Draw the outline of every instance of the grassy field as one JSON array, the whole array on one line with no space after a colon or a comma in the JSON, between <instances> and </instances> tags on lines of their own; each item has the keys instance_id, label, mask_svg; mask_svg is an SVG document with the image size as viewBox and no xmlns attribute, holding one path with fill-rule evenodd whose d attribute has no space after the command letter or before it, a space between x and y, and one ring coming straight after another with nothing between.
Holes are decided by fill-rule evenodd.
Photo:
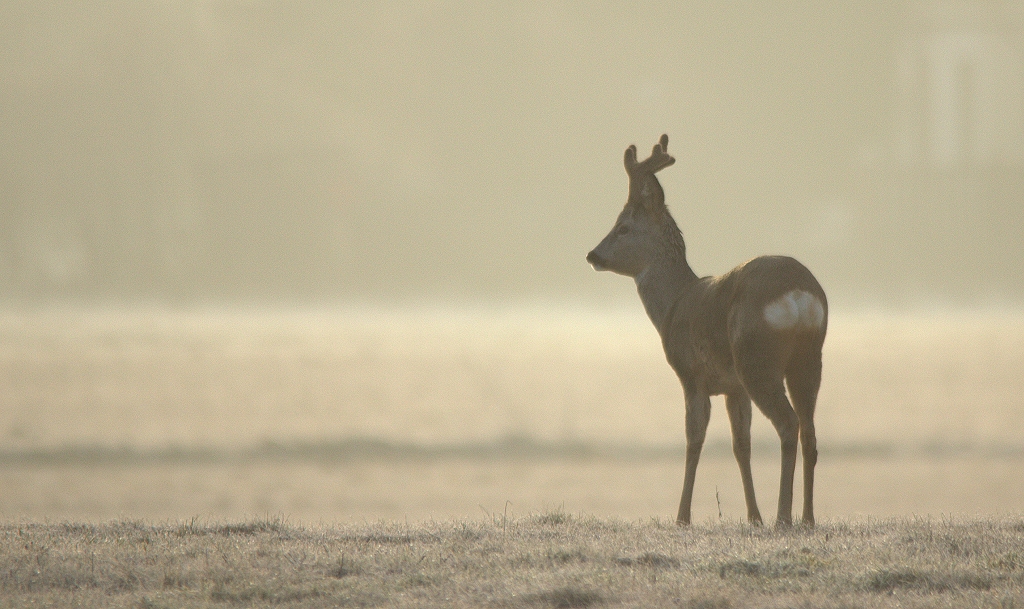
<instances>
[{"instance_id":1,"label":"grassy field","mask_svg":"<svg viewBox=\"0 0 1024 609\"><path fill-rule=\"evenodd\" d=\"M414 521L479 518L487 511L501 511L518 516L554 509L627 520L675 516L682 484L683 456L677 453L650 457L587 457L583 456L467 457L296 458L198 462L176 461L93 463L83 456L82 463L0 463L0 521L102 522L117 519L137 519L153 522L201 519L237 522L268 514L286 515L290 523L306 525L352 524L377 520ZM1020 513L1024 507L1023 459L926 455L881 457L841 456L823 450L817 469L816 511L822 519L884 518L914 515L994 516ZM728 449L710 447L700 464L693 504L694 517L699 520L722 513L726 520L744 518L746 512L738 468ZM779 458L775 448L768 454L755 456L753 467L759 502L766 516L774 516L778 490ZM799 475L796 496L801 496Z\"/></svg>"},{"instance_id":2,"label":"grassy field","mask_svg":"<svg viewBox=\"0 0 1024 609\"><path fill-rule=\"evenodd\" d=\"M235 450L261 445L330 442L358 438L433 446L492 442L512 436L543 442L675 445L684 440L683 392L663 353L659 338L639 306L630 315L569 310L527 311L353 313L349 312L237 312L55 311L18 314L0 311L0 450L5 452L124 447L141 450ZM1024 450L1018 431L1024 423L1024 313L878 315L833 313L825 349L825 372L816 417L820 446L846 450L869 447L964 446ZM728 441L730 433L721 398L715 398L708 441ZM777 434L759 413L753 419L753 440L777 444Z\"/></svg>"},{"instance_id":3,"label":"grassy field","mask_svg":"<svg viewBox=\"0 0 1024 609\"><path fill-rule=\"evenodd\" d=\"M1024 518L976 519L905 519L822 522L815 530L758 528L727 521L708 521L684 530L665 520L625 521L548 512L512 519L500 513L481 520L410 524L390 523L304 528L274 518L233 524L192 522L155 525L131 521L96 524L0 524L0 606L161 607L374 607L685 607L707 609L755 607L1024 607Z\"/></svg>"},{"instance_id":4,"label":"grassy field","mask_svg":"<svg viewBox=\"0 0 1024 609\"><path fill-rule=\"evenodd\" d=\"M650 515L674 515L682 478L683 396L647 320L595 313L269 314L55 312L0 315L0 606L197 607L379 606L536 607L1024 607L1024 447L1018 433L1024 423L1024 314L836 317L826 349L827 373L819 404L818 529L781 531L738 523L745 508L723 410L716 405L694 499L698 525L685 530ZM763 417L754 417L754 471L762 512L773 514L778 482L778 439ZM254 514L286 514L282 519L251 519Z\"/></svg>"},{"instance_id":5,"label":"grassy field","mask_svg":"<svg viewBox=\"0 0 1024 609\"><path fill-rule=\"evenodd\" d=\"M568 512L629 519L675 514L682 480L684 413L681 389L640 306L622 312L561 309L242 311L76 310L0 311L0 520L107 521L112 519L240 521L264 514L287 514L292 522L304 524L475 518L508 502L518 516L561 506ZM816 500L819 516L834 519L929 514L999 515L1024 510L1024 447L1019 432L1024 422L1024 312L878 314L833 312L826 349L826 372L816 416L820 454ZM741 518L745 511L724 408L716 397L695 493L694 514ZM762 510L771 510L778 488L779 438L759 412L753 417L755 483Z\"/></svg>"}]
</instances>

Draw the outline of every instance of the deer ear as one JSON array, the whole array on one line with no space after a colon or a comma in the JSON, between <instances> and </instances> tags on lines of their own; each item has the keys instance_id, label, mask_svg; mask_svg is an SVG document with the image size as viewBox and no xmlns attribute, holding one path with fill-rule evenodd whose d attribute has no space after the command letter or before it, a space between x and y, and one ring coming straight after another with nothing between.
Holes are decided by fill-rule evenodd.
<instances>
[{"instance_id":1,"label":"deer ear","mask_svg":"<svg viewBox=\"0 0 1024 609\"><path fill-rule=\"evenodd\" d=\"M625 150L624 160L624 164L627 174L631 175L637 164L637 150L635 145L631 145Z\"/></svg>"},{"instance_id":2,"label":"deer ear","mask_svg":"<svg viewBox=\"0 0 1024 609\"><path fill-rule=\"evenodd\" d=\"M664 192L657 178L652 174L648 174L640 178L639 198L638 199L641 204L647 211L653 214L658 214L665 210L665 199Z\"/></svg>"},{"instance_id":3,"label":"deer ear","mask_svg":"<svg viewBox=\"0 0 1024 609\"><path fill-rule=\"evenodd\" d=\"M660 139L659 143L661 147L663 152L667 153L668 138L668 134L663 134Z\"/></svg>"}]
</instances>

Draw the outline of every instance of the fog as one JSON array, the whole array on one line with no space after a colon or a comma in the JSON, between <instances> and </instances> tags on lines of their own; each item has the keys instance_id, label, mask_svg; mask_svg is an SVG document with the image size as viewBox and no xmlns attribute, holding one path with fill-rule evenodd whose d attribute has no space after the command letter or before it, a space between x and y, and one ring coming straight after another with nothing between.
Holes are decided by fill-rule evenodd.
<instances>
[{"instance_id":1,"label":"fog","mask_svg":"<svg viewBox=\"0 0 1024 609\"><path fill-rule=\"evenodd\" d=\"M52 3L0 0L0 488L4 518L237 518L279 512L309 521L448 517L551 508L630 517L676 513L685 434L682 392L629 280L590 269L584 256L606 235L627 196L622 150L634 143L645 152L666 132L677 163L658 174L698 275L719 274L759 254L792 254L813 271L830 297L829 337L816 420L821 453L819 515L994 513L1019 510L1024 359L1024 267L1019 256L1024 207L1024 4L1007 2L519 3L144 0ZM725 414L717 399L693 504L697 514L745 514ZM754 414L755 477L763 508L777 493L778 436L764 417Z\"/></svg>"},{"instance_id":2,"label":"fog","mask_svg":"<svg viewBox=\"0 0 1024 609\"><path fill-rule=\"evenodd\" d=\"M646 150L666 131L677 165L659 174L697 274L718 274L757 254L786 252L816 272L836 306L1014 305L1024 297L1019 231L1024 222L1024 11L1018 3L911 2L688 4L416 3L152 1L53 4L8 0L0 8L0 294L8 302L516 302L636 303L631 281L591 272L583 257L609 229L627 194L620 154L631 142Z\"/></svg>"}]
</instances>

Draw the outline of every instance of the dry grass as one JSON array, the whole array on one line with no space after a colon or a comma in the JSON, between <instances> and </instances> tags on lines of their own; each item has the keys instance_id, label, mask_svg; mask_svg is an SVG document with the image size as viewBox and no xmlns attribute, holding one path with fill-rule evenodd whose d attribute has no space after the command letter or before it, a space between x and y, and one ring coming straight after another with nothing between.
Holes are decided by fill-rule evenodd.
<instances>
[{"instance_id":1,"label":"dry grass","mask_svg":"<svg viewBox=\"0 0 1024 609\"><path fill-rule=\"evenodd\" d=\"M1024 519L913 519L825 522L814 530L753 528L738 523L718 522L681 529L665 521L630 522L573 516L556 510L514 520L499 514L481 521L304 528L271 519L232 524L149 524L125 521L102 524L7 524L0 526L0 606L58 605L92 607L340 607L570 607L661 606L712 609L754 607L1024 607Z\"/></svg>"}]
</instances>

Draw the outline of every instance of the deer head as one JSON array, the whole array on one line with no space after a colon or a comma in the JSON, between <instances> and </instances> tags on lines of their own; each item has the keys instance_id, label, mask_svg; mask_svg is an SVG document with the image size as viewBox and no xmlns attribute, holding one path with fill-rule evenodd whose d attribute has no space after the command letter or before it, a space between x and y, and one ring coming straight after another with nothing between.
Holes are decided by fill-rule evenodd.
<instances>
[{"instance_id":1,"label":"deer head","mask_svg":"<svg viewBox=\"0 0 1024 609\"><path fill-rule=\"evenodd\" d=\"M667 153L668 135L662 135L659 142L654 146L650 157L638 163L635 144L625 150L624 163L629 180L629 192L626 204L609 234L587 256L587 261L597 270L607 270L634 278L644 272L652 262L668 257L682 245L682 238L665 205L664 192L654 173L673 164L676 160Z\"/></svg>"}]
</instances>

